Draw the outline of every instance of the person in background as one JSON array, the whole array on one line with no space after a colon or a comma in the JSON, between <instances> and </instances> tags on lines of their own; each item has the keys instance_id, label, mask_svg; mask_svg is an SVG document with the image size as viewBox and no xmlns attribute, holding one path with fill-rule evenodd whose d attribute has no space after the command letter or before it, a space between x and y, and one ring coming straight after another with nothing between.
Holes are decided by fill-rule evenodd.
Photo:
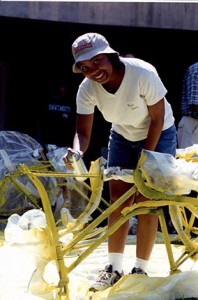
<instances>
[{"instance_id":1,"label":"person in background","mask_svg":"<svg viewBox=\"0 0 198 300\"><path fill-rule=\"evenodd\" d=\"M185 72L183 80L182 99L181 107L182 117L178 125L177 132L177 136L178 148L184 149L198 143L198 62L197 62L190 65ZM191 191L192 192L188 195L193 197L197 197L197 192ZM187 217L190 218L191 214L187 209L186 211ZM194 222L194 226L197 227L198 223L197 217Z\"/></svg>"},{"instance_id":2,"label":"person in background","mask_svg":"<svg viewBox=\"0 0 198 300\"><path fill-rule=\"evenodd\" d=\"M120 57L118 52L111 48L105 37L97 33L86 33L76 39L72 45L72 51L75 62L73 68L73 73L82 73L85 77L79 87L77 94L77 112L76 131L71 151L77 151L83 156L90 144L92 127L94 118L94 108L98 107L106 121L112 124L109 137L107 167L113 167L117 166L121 168L135 169L142 149L172 154L174 157L176 150L176 131L172 109L165 97L167 92L156 70L151 64L136 58L126 58ZM98 277L91 287L90 291L103 290L111 286L123 276L123 256L129 223L128 221L108 238L108 265L100 272ZM142 274L147 275L148 262L154 245L158 224L158 215L138 215L137 233L136 260L130 274ZM110 194L110 204L112 204L133 185L120 180L109 180ZM119 217L124 207L130 206L135 202L140 202L148 200L139 193L134 200L134 196L128 200L109 216L108 226L112 225ZM63 159L68 168L72 168L65 155Z\"/></svg>"},{"instance_id":3,"label":"person in background","mask_svg":"<svg viewBox=\"0 0 198 300\"><path fill-rule=\"evenodd\" d=\"M45 145L52 144L58 147L62 147L66 146L71 145L75 131L75 127L76 109L74 103L72 94L70 92L69 87L65 79L52 88L54 89L47 94L46 100L43 106L42 114L40 122L41 140L42 145L47 146ZM64 130L64 136L62 135Z\"/></svg>"},{"instance_id":4,"label":"person in background","mask_svg":"<svg viewBox=\"0 0 198 300\"><path fill-rule=\"evenodd\" d=\"M184 76L183 83L182 98L181 109L182 113L182 117L178 125L177 134L178 148L185 148L193 145L194 144L198 144L198 62L189 66L186 71Z\"/></svg>"}]
</instances>

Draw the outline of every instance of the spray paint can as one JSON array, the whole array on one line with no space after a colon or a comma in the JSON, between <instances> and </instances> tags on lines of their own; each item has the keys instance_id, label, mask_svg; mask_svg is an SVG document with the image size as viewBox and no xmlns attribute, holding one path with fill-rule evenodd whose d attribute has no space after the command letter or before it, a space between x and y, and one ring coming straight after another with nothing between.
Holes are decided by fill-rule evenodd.
<instances>
[{"instance_id":1,"label":"spray paint can","mask_svg":"<svg viewBox=\"0 0 198 300\"><path fill-rule=\"evenodd\" d=\"M69 150L67 150L66 158L68 162L70 162L74 170L74 173L81 175L89 174L88 173L88 171L81 156L79 152L73 152ZM75 178L79 181L84 181L88 178L87 177L81 176Z\"/></svg>"}]
</instances>

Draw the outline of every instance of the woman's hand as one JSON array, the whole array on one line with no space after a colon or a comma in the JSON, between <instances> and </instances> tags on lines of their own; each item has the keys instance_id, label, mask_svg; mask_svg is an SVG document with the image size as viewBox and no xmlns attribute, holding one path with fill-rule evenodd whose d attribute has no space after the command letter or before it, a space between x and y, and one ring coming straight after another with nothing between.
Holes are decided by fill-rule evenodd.
<instances>
[{"instance_id":1,"label":"woman's hand","mask_svg":"<svg viewBox=\"0 0 198 300\"><path fill-rule=\"evenodd\" d=\"M73 171L74 169L72 165L72 160L71 162L69 158L68 160L68 156L72 156L70 155L78 153L81 157L83 156L83 152L81 151L77 151L72 148L68 147L67 150L67 151L63 157L63 160L66 166L69 170Z\"/></svg>"},{"instance_id":2,"label":"woman's hand","mask_svg":"<svg viewBox=\"0 0 198 300\"><path fill-rule=\"evenodd\" d=\"M67 148L67 151L63 157L63 160L67 168L68 169L72 171L73 171L73 169L72 162L68 161L67 157L68 155L68 153L74 153L75 151L75 150L71 148Z\"/></svg>"}]
</instances>

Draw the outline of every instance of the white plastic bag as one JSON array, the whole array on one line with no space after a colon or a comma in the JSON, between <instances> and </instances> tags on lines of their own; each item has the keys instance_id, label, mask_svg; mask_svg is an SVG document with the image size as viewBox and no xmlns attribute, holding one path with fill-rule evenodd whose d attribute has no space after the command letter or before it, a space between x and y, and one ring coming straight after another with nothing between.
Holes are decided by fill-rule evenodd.
<instances>
[{"instance_id":1,"label":"white plastic bag","mask_svg":"<svg viewBox=\"0 0 198 300\"><path fill-rule=\"evenodd\" d=\"M58 299L57 297L58 290L56 286L48 283L44 280L43 275L45 268L50 261L55 260L56 256L53 238L51 232L46 223L45 214L40 210L34 209L25 213L21 216L14 214L8 219L8 223L5 229L5 243L0 249L0 299L6 300L7 295L11 293L10 286L12 287L13 295L13 299L19 299L17 295L21 293L25 293L39 297L42 295L42 299L47 299L51 300Z\"/></svg>"}]
</instances>

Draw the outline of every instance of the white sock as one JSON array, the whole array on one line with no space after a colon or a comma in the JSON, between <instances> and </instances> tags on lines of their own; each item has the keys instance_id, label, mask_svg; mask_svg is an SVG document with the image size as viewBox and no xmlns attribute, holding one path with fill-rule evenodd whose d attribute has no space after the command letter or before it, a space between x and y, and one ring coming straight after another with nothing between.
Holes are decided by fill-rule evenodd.
<instances>
[{"instance_id":1,"label":"white sock","mask_svg":"<svg viewBox=\"0 0 198 300\"><path fill-rule=\"evenodd\" d=\"M149 262L148 260L141 259L136 257L135 264L134 266L137 268L139 267L140 268L146 272L147 271L147 267Z\"/></svg>"},{"instance_id":2,"label":"white sock","mask_svg":"<svg viewBox=\"0 0 198 300\"><path fill-rule=\"evenodd\" d=\"M123 258L123 253L108 253L108 256L109 264L113 266L113 270L116 271L118 271L120 274L123 270L122 266Z\"/></svg>"}]
</instances>

